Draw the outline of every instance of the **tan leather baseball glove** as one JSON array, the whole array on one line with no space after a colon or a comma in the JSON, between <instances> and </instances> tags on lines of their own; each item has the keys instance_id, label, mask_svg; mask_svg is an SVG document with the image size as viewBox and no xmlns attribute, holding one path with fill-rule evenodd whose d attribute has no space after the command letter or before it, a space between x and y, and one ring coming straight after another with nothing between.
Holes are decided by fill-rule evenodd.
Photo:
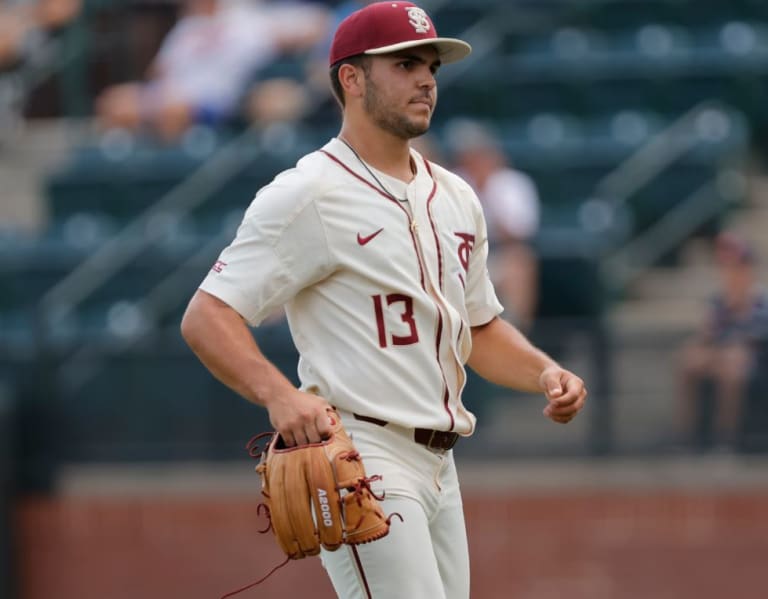
<instances>
[{"instance_id":1,"label":"tan leather baseball glove","mask_svg":"<svg viewBox=\"0 0 768 599\"><path fill-rule=\"evenodd\" d=\"M260 460L255 470L261 475L263 501L257 508L258 513L266 513L270 523L262 532L272 530L280 547L287 556L284 561L259 579L223 595L220 599L228 599L261 583L291 560L318 554L322 546L332 551L344 544L363 544L383 537L389 533L390 520L396 513L386 518L379 503L384 498L373 493L370 484L382 477L366 475L360 456L346 432L337 413L329 408L333 432L329 438L319 443L287 448L279 434L272 432L259 434L249 442L247 448L251 456ZM264 438L268 438L266 448L261 451L260 446Z\"/></svg>"},{"instance_id":2,"label":"tan leather baseball glove","mask_svg":"<svg viewBox=\"0 0 768 599\"><path fill-rule=\"evenodd\" d=\"M389 518L385 517L379 502L383 497L375 496L369 485L381 476L366 476L362 461L336 412L329 410L332 426L332 435L322 442L302 446L286 447L281 436L274 432L266 448L260 455L260 463L255 469L261 476L264 501L260 508L266 511L272 529L280 547L290 560L318 554L321 546L332 551L344 544L362 544L384 537L389 531ZM256 458L256 454L252 444L248 451Z\"/></svg>"}]
</instances>

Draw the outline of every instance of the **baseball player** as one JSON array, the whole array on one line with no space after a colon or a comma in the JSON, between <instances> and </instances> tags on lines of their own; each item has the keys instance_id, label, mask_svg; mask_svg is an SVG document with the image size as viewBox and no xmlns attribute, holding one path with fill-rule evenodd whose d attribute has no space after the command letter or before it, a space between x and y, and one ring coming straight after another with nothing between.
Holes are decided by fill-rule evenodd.
<instances>
[{"instance_id":1,"label":"baseball player","mask_svg":"<svg viewBox=\"0 0 768 599\"><path fill-rule=\"evenodd\" d=\"M323 563L340 598L466 599L469 595L469 562L461 499L452 449L456 441L473 433L476 418L461 404L466 364L493 383L545 395L544 415L559 423L569 422L584 405L586 393L582 380L531 345L519 331L498 316L502 310L487 273L487 231L479 201L467 182L427 160L410 147L410 140L428 131L437 98L436 75L441 65L463 59L472 49L464 41L438 37L429 15L410 2L374 2L347 17L338 27L330 50L330 78L343 115L340 133L320 149L305 156L256 194L236 235L191 300L181 325L184 338L212 373L251 402L267 408L271 423L289 445L318 442L330 432L327 405L335 406L363 459L367 473L380 474L386 513L399 512L404 522L394 521L388 536L372 543L321 554ZM283 304L299 355L300 390L295 388L260 351L246 324L254 326Z\"/></svg>"}]
</instances>

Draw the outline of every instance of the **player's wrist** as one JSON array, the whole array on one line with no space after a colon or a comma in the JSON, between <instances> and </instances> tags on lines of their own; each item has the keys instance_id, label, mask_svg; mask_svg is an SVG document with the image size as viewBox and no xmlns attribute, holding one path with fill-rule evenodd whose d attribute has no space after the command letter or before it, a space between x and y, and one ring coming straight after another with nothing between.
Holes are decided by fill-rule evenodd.
<instances>
[{"instance_id":1,"label":"player's wrist","mask_svg":"<svg viewBox=\"0 0 768 599\"><path fill-rule=\"evenodd\" d=\"M295 387L286 379L278 369L268 362L263 362L252 369L253 376L250 378L247 397L251 402L271 410L275 406L286 402L288 397L296 391Z\"/></svg>"}]
</instances>

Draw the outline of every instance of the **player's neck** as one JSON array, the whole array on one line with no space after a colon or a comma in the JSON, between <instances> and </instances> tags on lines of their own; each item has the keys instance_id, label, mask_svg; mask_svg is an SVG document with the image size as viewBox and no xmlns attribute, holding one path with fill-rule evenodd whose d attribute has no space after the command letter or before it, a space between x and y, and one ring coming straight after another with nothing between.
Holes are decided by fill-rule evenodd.
<instances>
[{"instance_id":1,"label":"player's neck","mask_svg":"<svg viewBox=\"0 0 768 599\"><path fill-rule=\"evenodd\" d=\"M362 160L379 171L408 183L414 178L414 171L410 151L410 144L408 140L403 140L380 130L372 131L364 131L343 126L338 137L350 145Z\"/></svg>"}]
</instances>

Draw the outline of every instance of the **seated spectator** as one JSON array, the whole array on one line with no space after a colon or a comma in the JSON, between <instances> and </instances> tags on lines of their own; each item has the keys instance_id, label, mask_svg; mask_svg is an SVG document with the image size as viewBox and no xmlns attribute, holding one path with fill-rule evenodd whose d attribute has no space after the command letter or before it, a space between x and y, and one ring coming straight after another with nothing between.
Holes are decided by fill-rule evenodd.
<instances>
[{"instance_id":1,"label":"seated spectator","mask_svg":"<svg viewBox=\"0 0 768 599\"><path fill-rule=\"evenodd\" d=\"M216 125L237 117L253 74L268 65L280 54L310 48L324 35L327 28L326 10L315 4L250 0L186 0L182 16L164 40L145 81L125 83L106 89L97 100L96 113L103 126L148 131L166 141L176 141L193 123ZM271 110L284 111L284 107L274 100L275 92L271 90L261 109L267 113Z\"/></svg>"},{"instance_id":2,"label":"seated spectator","mask_svg":"<svg viewBox=\"0 0 768 599\"><path fill-rule=\"evenodd\" d=\"M448 124L446 132L446 140L452 154L456 169L473 187L478 195L486 216L490 249L488 265L497 292L510 320L524 331L530 328L534 320L538 298L538 260L531 243L538 231L540 210L538 192L531 178L511 166L499 142L487 128L476 122L462 119Z\"/></svg>"},{"instance_id":3,"label":"seated spectator","mask_svg":"<svg viewBox=\"0 0 768 599\"><path fill-rule=\"evenodd\" d=\"M82 0L0 0L0 70L12 68L27 58L48 34L66 25L78 15L82 7Z\"/></svg>"},{"instance_id":4,"label":"seated spectator","mask_svg":"<svg viewBox=\"0 0 768 599\"><path fill-rule=\"evenodd\" d=\"M755 269L755 253L746 242L730 233L723 233L716 239L714 260L718 271L719 288L710 301L705 321L700 330L682 348L680 359L681 411L681 429L687 439L693 439L698 419L699 392L702 382L709 381L714 385L714 397L716 404L714 424L715 444L724 448L732 448L738 439L745 389L754 367L756 341L768 337L768 293L758 285Z\"/></svg>"},{"instance_id":5,"label":"seated spectator","mask_svg":"<svg viewBox=\"0 0 768 599\"><path fill-rule=\"evenodd\" d=\"M251 124L262 125L277 121L286 122L296 122L300 121L313 125L321 126L338 122L339 112L338 103L330 89L328 55L335 30L343 19L372 0L344 0L331 8L327 16L326 30L307 51L301 58L299 70L291 76L276 77L267 75L263 80L257 82L247 94L244 110L244 116Z\"/></svg>"}]
</instances>

